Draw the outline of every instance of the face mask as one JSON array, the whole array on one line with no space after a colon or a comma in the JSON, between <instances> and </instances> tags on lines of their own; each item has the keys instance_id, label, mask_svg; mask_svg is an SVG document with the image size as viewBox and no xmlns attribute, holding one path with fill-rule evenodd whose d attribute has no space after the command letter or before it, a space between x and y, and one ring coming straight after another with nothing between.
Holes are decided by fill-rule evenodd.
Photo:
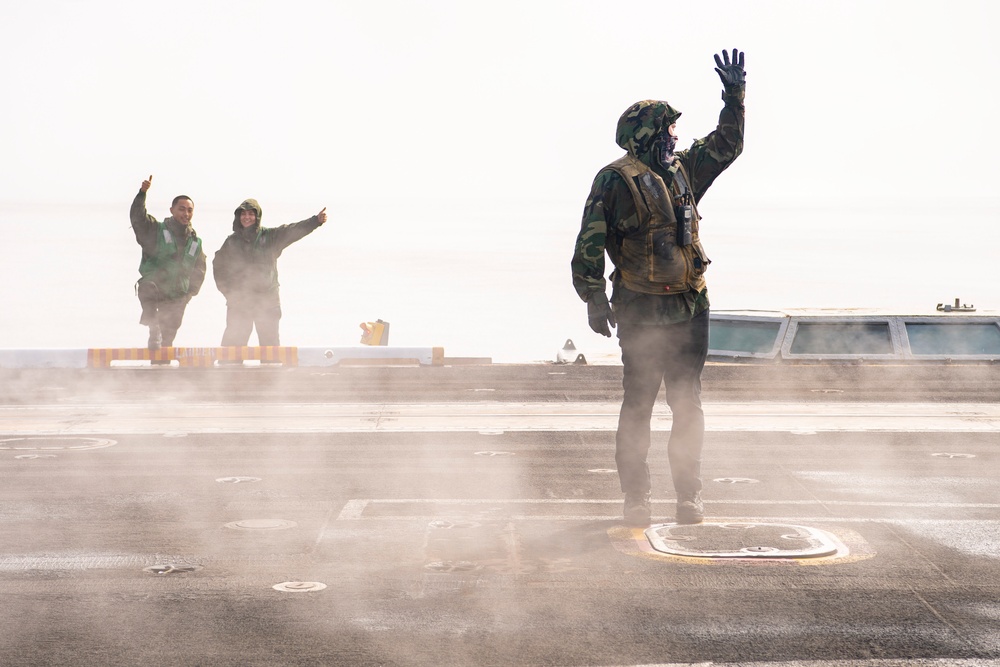
<instances>
[{"instance_id":1,"label":"face mask","mask_svg":"<svg viewBox=\"0 0 1000 667\"><path fill-rule=\"evenodd\" d=\"M657 140L654 146L659 164L665 168L669 168L673 164L674 158L674 152L677 142L677 137L670 135L668 131L664 131Z\"/></svg>"}]
</instances>

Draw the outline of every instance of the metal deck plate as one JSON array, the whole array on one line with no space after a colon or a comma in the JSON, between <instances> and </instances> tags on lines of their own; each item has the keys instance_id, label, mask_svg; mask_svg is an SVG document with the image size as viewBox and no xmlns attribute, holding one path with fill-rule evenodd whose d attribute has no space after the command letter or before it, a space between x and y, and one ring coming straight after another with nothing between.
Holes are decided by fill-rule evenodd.
<instances>
[{"instance_id":1,"label":"metal deck plate","mask_svg":"<svg viewBox=\"0 0 1000 667\"><path fill-rule=\"evenodd\" d=\"M807 558L829 556L837 553L837 547L833 537L820 530L800 525L762 523L705 523L696 525L681 525L675 524L655 525L646 530L645 534L652 547L657 551L673 555L707 558Z\"/></svg>"}]
</instances>

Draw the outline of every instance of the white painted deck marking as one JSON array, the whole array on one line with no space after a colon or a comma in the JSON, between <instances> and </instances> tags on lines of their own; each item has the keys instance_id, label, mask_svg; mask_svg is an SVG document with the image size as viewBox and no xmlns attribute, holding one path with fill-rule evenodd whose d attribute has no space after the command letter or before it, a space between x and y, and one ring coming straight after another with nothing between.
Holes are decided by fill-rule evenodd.
<instances>
[{"instance_id":1,"label":"white painted deck marking","mask_svg":"<svg viewBox=\"0 0 1000 667\"><path fill-rule=\"evenodd\" d=\"M555 431L615 431L621 403L615 402L574 402L518 403L490 402L455 402L435 403L363 404L326 403L310 404L243 404L199 403L175 404L175 408L184 414L188 435L235 433L468 432ZM807 403L737 402L729 403L705 403L706 429L715 432L1000 432L1000 403L976 404L948 403ZM177 424L171 419L148 414L143 405L118 404L90 405L34 405L0 406L0 434L19 435L163 434L173 432ZM669 410L661 403L652 417L653 431L667 431L672 424Z\"/></svg>"},{"instance_id":2,"label":"white painted deck marking","mask_svg":"<svg viewBox=\"0 0 1000 667\"><path fill-rule=\"evenodd\" d=\"M884 658L878 659L822 660L803 660L799 661L719 663L710 662L660 663L651 663L611 666L614 667L1000 667L1000 660L968 658L958 659L953 658L905 659Z\"/></svg>"},{"instance_id":3,"label":"white painted deck marking","mask_svg":"<svg viewBox=\"0 0 1000 667\"><path fill-rule=\"evenodd\" d=\"M353 499L347 502L338 516L336 521L406 521L410 520L429 521L448 514L448 507L478 506L553 505L621 505L621 499L425 499ZM722 516L709 514L705 520L710 523L729 522L850 523L890 523L904 525L915 525L941 523L955 524L970 523L1000 523L982 519L953 519L931 518L832 516L827 515L805 516L772 515L768 516ZM1000 503L926 503L800 500L796 501L760 500L720 500L708 502L710 506L741 506L798 507L845 506L863 508L1000 509ZM621 520L621 514L527 514L523 513L498 515L496 520L529 521L567 521L580 522ZM441 510L433 514L403 514L364 516L365 509L379 505L388 506L406 504L440 506ZM666 523L673 520L672 509L673 499L653 500L653 508L663 504L670 514L654 515L653 522Z\"/></svg>"},{"instance_id":4,"label":"white painted deck marking","mask_svg":"<svg viewBox=\"0 0 1000 667\"><path fill-rule=\"evenodd\" d=\"M370 501L366 500L352 499L347 502L339 514L336 520L353 520L360 519L365 508Z\"/></svg>"}]
</instances>

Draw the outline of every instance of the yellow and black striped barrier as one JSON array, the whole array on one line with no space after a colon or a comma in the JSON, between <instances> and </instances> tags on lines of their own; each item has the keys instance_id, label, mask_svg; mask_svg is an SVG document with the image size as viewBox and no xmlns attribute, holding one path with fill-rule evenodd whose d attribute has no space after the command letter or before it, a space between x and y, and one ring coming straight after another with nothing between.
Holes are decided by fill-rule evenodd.
<instances>
[{"instance_id":1,"label":"yellow and black striped barrier","mask_svg":"<svg viewBox=\"0 0 1000 667\"><path fill-rule=\"evenodd\" d=\"M185 368L209 368L217 366L242 365L244 361L257 361L263 364L280 364L287 367L317 367L343 365L405 365L438 366L459 361L445 358L443 347L416 347L359 345L343 347L242 346L228 347L167 347L153 351L143 348L110 347L105 348L49 349L0 349L0 368L82 368L101 369L116 366L135 366L147 361L150 365L177 366Z\"/></svg>"},{"instance_id":2,"label":"yellow and black striped barrier","mask_svg":"<svg viewBox=\"0 0 1000 667\"><path fill-rule=\"evenodd\" d=\"M279 363L289 366L296 366L298 362L298 348L279 346L234 346L232 347L202 347L198 348L180 347L168 347L153 351L143 348L92 348L88 350L87 366L91 368L101 368L110 367L114 361L138 361L147 360L153 363L169 363L175 359L182 368L213 367L216 361L226 363L240 363L245 360L255 360L267 363Z\"/></svg>"}]
</instances>

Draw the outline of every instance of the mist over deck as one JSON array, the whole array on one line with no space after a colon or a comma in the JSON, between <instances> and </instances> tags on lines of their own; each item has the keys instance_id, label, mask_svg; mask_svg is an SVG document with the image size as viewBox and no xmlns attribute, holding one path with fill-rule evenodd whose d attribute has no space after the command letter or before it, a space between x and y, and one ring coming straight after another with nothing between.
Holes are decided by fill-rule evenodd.
<instances>
[{"instance_id":1,"label":"mist over deck","mask_svg":"<svg viewBox=\"0 0 1000 667\"><path fill-rule=\"evenodd\" d=\"M623 528L614 456L614 434L621 397L620 366L567 364L402 366L50 369L0 369L0 535L0 589L7 611L0 621L0 665L639 665L666 664L911 665L1000 665L1000 510L995 481L1000 471L1000 373L996 364L709 363L704 373L706 530L680 536L671 526L673 502L665 449L671 414L661 400L653 416L653 532ZM823 549L795 551L812 531ZM775 557L769 539L789 549Z\"/></svg>"}]
</instances>

